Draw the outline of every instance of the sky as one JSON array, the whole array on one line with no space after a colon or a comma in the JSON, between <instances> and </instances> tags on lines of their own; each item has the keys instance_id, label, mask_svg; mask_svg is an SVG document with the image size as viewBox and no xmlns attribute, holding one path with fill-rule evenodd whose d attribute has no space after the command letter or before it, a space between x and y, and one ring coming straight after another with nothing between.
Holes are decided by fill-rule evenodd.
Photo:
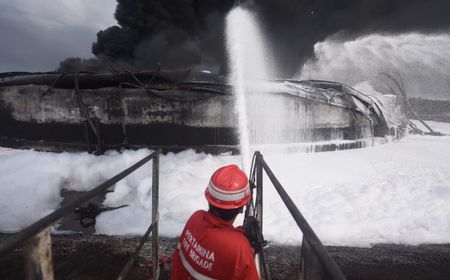
<instances>
[{"instance_id":1,"label":"sky","mask_svg":"<svg viewBox=\"0 0 450 280\"><path fill-rule=\"evenodd\" d=\"M276 78L308 78L338 81L352 86L366 80L376 80L380 72L396 73L405 79L410 96L440 99L450 99L450 57L450 35L449 0L253 0L246 0L243 5L256 14L268 45ZM222 16L233 6L234 0L198 0L194 6L188 1L148 0L0 0L0 72L15 71L51 71L57 69L60 62L69 57L93 58L91 51L92 43L97 41L96 33L101 30L105 31L97 44L98 54L118 62L128 62L127 67L143 70L154 69L156 64L162 65L163 69L197 68L211 70L215 73L225 74L227 58L222 48L224 40ZM118 17L121 28L107 28L117 24L114 15L118 1Z\"/></svg>"},{"instance_id":2,"label":"sky","mask_svg":"<svg viewBox=\"0 0 450 280\"><path fill-rule=\"evenodd\" d=\"M79 0L0 0L0 48L0 72L13 71L44 71L55 70L58 66L59 62L68 57L81 57L85 58L92 57L91 46L96 39L96 32L115 24L114 13L117 1L111 0L97 0L93 1Z\"/></svg>"}]
</instances>

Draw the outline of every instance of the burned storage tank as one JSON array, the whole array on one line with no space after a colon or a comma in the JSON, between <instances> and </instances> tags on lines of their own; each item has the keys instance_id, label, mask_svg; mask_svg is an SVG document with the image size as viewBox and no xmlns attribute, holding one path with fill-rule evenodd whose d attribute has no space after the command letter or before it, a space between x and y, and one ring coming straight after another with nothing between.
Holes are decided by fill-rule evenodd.
<instances>
[{"instance_id":1,"label":"burned storage tank","mask_svg":"<svg viewBox=\"0 0 450 280\"><path fill-rule=\"evenodd\" d=\"M156 147L172 150L195 148L208 151L236 150L238 144L237 119L232 88L223 77L201 72L195 73L184 71L88 73L0 73L0 145L17 148L31 148L55 151L66 151L85 150L100 153L107 149L125 148ZM254 109L249 110L250 119L257 119L266 123L268 130L273 122L264 113L259 111L259 104L268 94L272 101L282 103L285 109L281 113L289 123L283 126L283 138L269 140L278 143L305 143L346 141L355 147L368 140L387 135L399 136L403 122L390 116L398 111L394 95L390 110L377 98L366 95L342 84L323 81L303 81L281 80L265 82L256 86L248 98ZM266 140L255 137L255 144L267 144ZM254 125L249 123L250 130L254 129Z\"/></svg>"}]
</instances>

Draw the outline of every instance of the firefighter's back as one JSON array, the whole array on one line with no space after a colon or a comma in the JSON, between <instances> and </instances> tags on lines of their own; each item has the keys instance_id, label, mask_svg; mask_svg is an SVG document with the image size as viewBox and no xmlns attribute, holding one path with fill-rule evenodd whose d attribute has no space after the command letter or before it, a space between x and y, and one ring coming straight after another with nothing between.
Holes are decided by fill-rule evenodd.
<instances>
[{"instance_id":1,"label":"firefighter's back","mask_svg":"<svg viewBox=\"0 0 450 280\"><path fill-rule=\"evenodd\" d=\"M194 213L189 220L186 225L179 240L178 247L174 255L174 261L171 279L258 279L255 265L253 257L253 251L242 230L234 228L232 224L217 217L207 212L201 210Z\"/></svg>"}]
</instances>

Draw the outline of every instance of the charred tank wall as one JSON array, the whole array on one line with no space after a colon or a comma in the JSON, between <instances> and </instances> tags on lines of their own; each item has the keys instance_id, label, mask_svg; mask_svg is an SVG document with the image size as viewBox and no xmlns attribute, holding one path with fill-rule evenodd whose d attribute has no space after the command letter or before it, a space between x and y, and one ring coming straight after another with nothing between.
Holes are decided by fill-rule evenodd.
<instances>
[{"instance_id":1,"label":"charred tank wall","mask_svg":"<svg viewBox=\"0 0 450 280\"><path fill-rule=\"evenodd\" d=\"M35 147L47 143L63 146L72 146L79 150L86 150L88 141L97 141L90 126L82 112L82 106L86 107L90 120L97 125L105 148L126 147L148 147L163 146L175 149L202 146L222 146L235 147L237 143L237 118L234 107L234 97L228 93L194 92L187 89L176 88L155 94L143 89L121 89L116 87L95 89L81 89L79 93L83 104L77 99L77 92L72 89L54 88L50 90L48 86L38 85L0 86L0 145ZM285 139L258 139L260 145L265 141L284 142L307 142L337 140L355 140L372 136L371 124L367 117L361 113L347 108L297 97L287 94L281 94L276 97L277 102L285 109L278 111L282 118L295 120L286 126L280 127L276 120L268 119L258 97L252 98L250 106L256 109L250 112L266 130L273 131L283 129Z\"/></svg>"}]
</instances>

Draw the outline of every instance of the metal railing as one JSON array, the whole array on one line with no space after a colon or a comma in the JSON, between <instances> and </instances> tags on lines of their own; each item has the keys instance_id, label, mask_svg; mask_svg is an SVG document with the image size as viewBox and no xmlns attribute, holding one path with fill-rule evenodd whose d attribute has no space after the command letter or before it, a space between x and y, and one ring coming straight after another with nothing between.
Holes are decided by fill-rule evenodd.
<instances>
[{"instance_id":1,"label":"metal railing","mask_svg":"<svg viewBox=\"0 0 450 280\"><path fill-rule=\"evenodd\" d=\"M261 152L255 152L250 177L250 181L256 188L257 193L256 198L256 207L255 211L256 217L260 223L262 232L263 209L262 205L263 197L263 170L265 172L291 214L303 234L301 262L301 272L300 279L307 280L313 279L316 280L328 279L339 280L345 280L346 278L340 268L332 258L315 233L273 173L265 161Z\"/></svg>"},{"instance_id":2,"label":"metal railing","mask_svg":"<svg viewBox=\"0 0 450 280\"><path fill-rule=\"evenodd\" d=\"M50 226L57 220L70 213L76 208L87 202L96 196L105 193L108 188L112 186L138 169L151 160L152 160L152 217L151 224L141 241L133 256L126 265L119 276L119 279L123 279L142 248L143 243L152 231L152 249L153 279L158 279L159 275L159 260L158 256L159 252L159 238L158 234L159 218L159 149L113 177L109 179L77 198L20 231L4 242L0 244L0 256L7 254L23 244L26 266L26 270L25 274L27 279L53 279L53 272L51 256Z\"/></svg>"}]
</instances>

